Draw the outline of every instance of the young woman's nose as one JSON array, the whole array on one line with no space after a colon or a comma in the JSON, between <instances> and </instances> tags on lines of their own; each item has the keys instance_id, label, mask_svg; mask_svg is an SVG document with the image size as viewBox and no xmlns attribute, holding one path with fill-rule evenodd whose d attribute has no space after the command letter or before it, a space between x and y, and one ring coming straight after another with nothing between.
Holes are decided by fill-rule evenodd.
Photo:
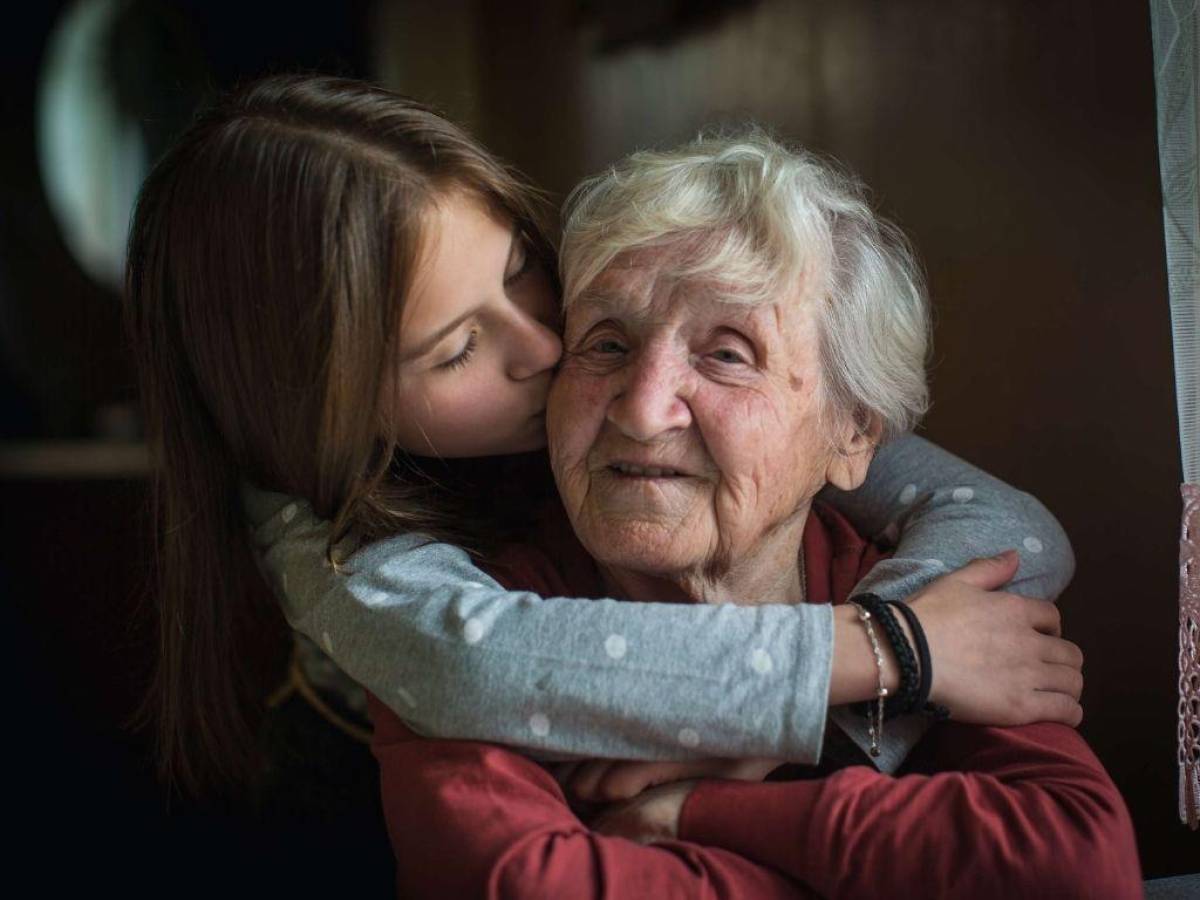
<instances>
[{"instance_id":1,"label":"young woman's nose","mask_svg":"<svg viewBox=\"0 0 1200 900\"><path fill-rule=\"evenodd\" d=\"M673 432L690 426L692 419L690 407L684 396L687 374L679 360L674 359L669 349L650 346L643 347L616 375L616 392L607 409L607 419L626 436L634 440L648 443Z\"/></svg>"},{"instance_id":2,"label":"young woman's nose","mask_svg":"<svg viewBox=\"0 0 1200 900\"><path fill-rule=\"evenodd\" d=\"M562 342L558 332L527 313L521 312L513 326L512 337L513 343L509 354L508 375L515 380L524 380L541 374L552 369L557 365L562 354Z\"/></svg>"}]
</instances>

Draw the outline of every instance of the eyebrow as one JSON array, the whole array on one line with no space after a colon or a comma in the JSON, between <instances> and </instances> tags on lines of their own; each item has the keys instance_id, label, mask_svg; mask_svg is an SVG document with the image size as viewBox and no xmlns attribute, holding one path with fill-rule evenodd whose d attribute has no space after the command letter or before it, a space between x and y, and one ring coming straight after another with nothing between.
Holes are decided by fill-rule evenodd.
<instances>
[{"instance_id":1,"label":"eyebrow","mask_svg":"<svg viewBox=\"0 0 1200 900\"><path fill-rule=\"evenodd\" d=\"M627 313L620 295L603 289L588 288L580 293L572 304L572 308L583 306L590 307L602 316L639 320L639 312ZM736 334L756 345L765 361L769 354L770 335L752 316L744 315L731 318L724 322L719 321L710 327L713 332L726 331ZM718 294L710 292L711 299L727 306L749 310L754 308L742 304L730 303L721 300Z\"/></svg>"},{"instance_id":2,"label":"eyebrow","mask_svg":"<svg viewBox=\"0 0 1200 900\"><path fill-rule=\"evenodd\" d=\"M642 309L629 310L628 298L618 293L600 288L589 287L578 294L571 304L572 308L583 306L595 308L598 312L636 319L646 317ZM744 304L725 302L719 293L702 288L704 297L717 303L738 309L752 308Z\"/></svg>"},{"instance_id":3,"label":"eyebrow","mask_svg":"<svg viewBox=\"0 0 1200 900\"><path fill-rule=\"evenodd\" d=\"M420 358L431 352L442 340L461 326L463 322L477 314L482 303L457 317L435 332L416 346L399 354L397 362L401 364ZM514 224L508 254L505 265L505 272L513 257L520 235L519 225Z\"/></svg>"}]
</instances>

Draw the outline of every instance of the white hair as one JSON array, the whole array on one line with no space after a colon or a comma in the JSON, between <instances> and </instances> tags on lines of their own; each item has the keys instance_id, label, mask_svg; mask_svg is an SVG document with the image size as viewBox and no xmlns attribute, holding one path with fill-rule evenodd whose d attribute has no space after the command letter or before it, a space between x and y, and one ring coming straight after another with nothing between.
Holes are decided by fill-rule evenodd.
<instances>
[{"instance_id":1,"label":"white hair","mask_svg":"<svg viewBox=\"0 0 1200 900\"><path fill-rule=\"evenodd\" d=\"M565 304L568 308L619 255L644 248L684 246L687 253L671 255L671 278L704 281L724 302L758 304L781 301L818 302L823 409L839 417L850 416L861 430L878 421L885 439L911 429L928 407L928 394L924 366L929 344L929 308L923 281L906 239L897 227L875 216L864 197L864 187L854 176L802 149L788 149L758 128L732 135L704 135L672 151L638 151L576 187L565 203L561 259Z\"/></svg>"}]
</instances>

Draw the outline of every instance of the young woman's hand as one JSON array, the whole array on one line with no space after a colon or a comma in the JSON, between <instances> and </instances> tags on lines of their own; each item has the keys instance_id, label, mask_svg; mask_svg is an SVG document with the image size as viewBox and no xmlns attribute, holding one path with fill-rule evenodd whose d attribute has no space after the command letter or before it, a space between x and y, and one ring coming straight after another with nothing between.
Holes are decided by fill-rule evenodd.
<instances>
[{"instance_id":1,"label":"young woman's hand","mask_svg":"<svg viewBox=\"0 0 1200 900\"><path fill-rule=\"evenodd\" d=\"M926 633L932 662L931 700L948 708L953 719L965 723L1008 726L1050 720L1077 727L1082 718L1081 696L1083 655L1077 645L1061 637L1061 616L1056 605L997 590L1013 578L1020 562L1014 550L998 556L975 561L931 583L909 603Z\"/></svg>"},{"instance_id":2,"label":"young woman's hand","mask_svg":"<svg viewBox=\"0 0 1200 900\"><path fill-rule=\"evenodd\" d=\"M561 765L556 771L556 778L571 798L588 803L610 803L631 799L656 786L687 779L716 778L735 780L761 781L784 761L776 759L704 759L700 760L648 762L595 759Z\"/></svg>"}]
</instances>

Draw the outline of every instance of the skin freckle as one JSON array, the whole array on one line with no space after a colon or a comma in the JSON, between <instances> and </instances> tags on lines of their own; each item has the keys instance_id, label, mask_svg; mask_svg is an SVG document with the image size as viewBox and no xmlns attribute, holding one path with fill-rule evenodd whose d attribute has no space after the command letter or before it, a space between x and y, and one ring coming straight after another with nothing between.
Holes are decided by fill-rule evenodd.
<instances>
[{"instance_id":1,"label":"skin freckle","mask_svg":"<svg viewBox=\"0 0 1200 900\"><path fill-rule=\"evenodd\" d=\"M790 389L794 392L798 392L804 387L804 378L795 372L790 372L788 377Z\"/></svg>"}]
</instances>

